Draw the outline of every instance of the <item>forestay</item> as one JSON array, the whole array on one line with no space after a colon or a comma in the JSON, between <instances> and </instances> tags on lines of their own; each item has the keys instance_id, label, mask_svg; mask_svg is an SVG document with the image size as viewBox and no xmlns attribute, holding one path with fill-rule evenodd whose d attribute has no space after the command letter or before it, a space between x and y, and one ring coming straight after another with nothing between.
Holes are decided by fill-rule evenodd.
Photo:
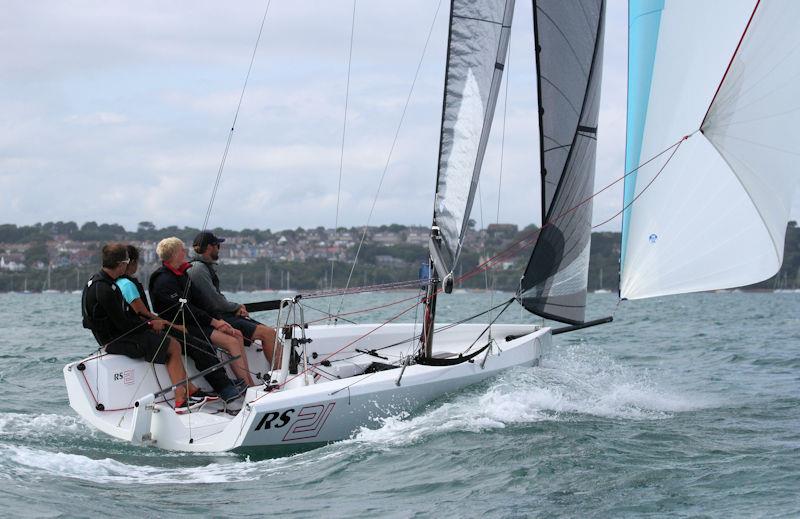
<instances>
[{"instance_id":1,"label":"forestay","mask_svg":"<svg viewBox=\"0 0 800 519\"><path fill-rule=\"evenodd\" d=\"M491 126L505 61L514 7L514 0L453 0L451 12L437 182L433 222L439 227L441 239L432 241L430 248L437 272L443 278L452 273L459 256L479 177L482 162Z\"/></svg>"},{"instance_id":2,"label":"forestay","mask_svg":"<svg viewBox=\"0 0 800 519\"><path fill-rule=\"evenodd\" d=\"M530 311L545 317L573 324L583 322L585 314L591 232L592 205L591 196L594 185L595 161L603 50L604 0L581 0L573 3L560 0L536 0L534 4L534 20L537 55L537 74L539 95L541 175L543 226L521 282L519 293L521 303Z\"/></svg>"},{"instance_id":3,"label":"forestay","mask_svg":"<svg viewBox=\"0 0 800 519\"><path fill-rule=\"evenodd\" d=\"M800 177L795 169L800 153L800 133L796 128L796 115L800 110L797 82L800 77L800 53L795 24L800 18L800 3L792 0L729 0L721 10L714 2L632 0L629 11L629 87L626 165L627 176L625 185L620 296L631 299L739 286L754 283L772 276L781 266L788 215Z\"/></svg>"}]
</instances>

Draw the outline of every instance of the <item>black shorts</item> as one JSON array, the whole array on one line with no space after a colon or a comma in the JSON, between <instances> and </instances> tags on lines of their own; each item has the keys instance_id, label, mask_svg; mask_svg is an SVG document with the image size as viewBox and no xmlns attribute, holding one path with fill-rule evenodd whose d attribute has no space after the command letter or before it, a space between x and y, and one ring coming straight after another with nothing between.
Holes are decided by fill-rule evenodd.
<instances>
[{"instance_id":1,"label":"black shorts","mask_svg":"<svg viewBox=\"0 0 800 519\"><path fill-rule=\"evenodd\" d=\"M257 326L262 324L261 323L252 319L234 315L235 316L226 316L221 318L234 328L240 331L245 339L252 341Z\"/></svg>"},{"instance_id":2,"label":"black shorts","mask_svg":"<svg viewBox=\"0 0 800 519\"><path fill-rule=\"evenodd\" d=\"M212 326L208 325L202 326L198 326L197 323L185 326L189 335L193 336L198 339L210 343L211 339L211 335L214 330ZM182 332L176 331L179 337L182 336ZM181 343L183 339L179 339Z\"/></svg>"},{"instance_id":3,"label":"black shorts","mask_svg":"<svg viewBox=\"0 0 800 519\"><path fill-rule=\"evenodd\" d=\"M125 355L133 359L143 358L148 362L153 362L157 364L165 364L167 359L169 340L165 338L164 333L159 333L149 330L145 330L138 333L133 333L122 337L107 344L105 348L107 353Z\"/></svg>"}]
</instances>

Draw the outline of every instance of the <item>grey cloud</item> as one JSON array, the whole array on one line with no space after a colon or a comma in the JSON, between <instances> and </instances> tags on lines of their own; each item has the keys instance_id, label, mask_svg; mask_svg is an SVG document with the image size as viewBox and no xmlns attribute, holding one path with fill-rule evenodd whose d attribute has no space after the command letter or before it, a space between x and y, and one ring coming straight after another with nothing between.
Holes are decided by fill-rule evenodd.
<instances>
[{"instance_id":1,"label":"grey cloud","mask_svg":"<svg viewBox=\"0 0 800 519\"><path fill-rule=\"evenodd\" d=\"M5 81L0 86L0 108L6 116L0 126L0 185L4 190L0 221L22 223L51 220L119 222L131 229L140 220L153 220L159 225L199 225L205 212L264 6L265 1L228 3L189 0L170 2L7 2L6 19L15 21L0 32L0 42L8 51L0 56ZM288 228L334 224L351 1L273 1L212 217L212 225ZM386 1L358 2L347 134L344 159L341 224L351 226L365 223L436 5L429 0ZM372 223L427 224L430 220L437 157L447 16L444 1ZM509 102L504 153L501 220L524 224L538 220L538 160L530 2L519 2L511 46ZM609 2L603 102L598 158L598 189L622 174L624 156L625 92L625 10L622 2ZM487 155L481 193L486 224L494 221L497 205L502 107L502 98ZM611 189L595 201L595 217L602 220L620 208L621 190Z\"/></svg>"}]
</instances>

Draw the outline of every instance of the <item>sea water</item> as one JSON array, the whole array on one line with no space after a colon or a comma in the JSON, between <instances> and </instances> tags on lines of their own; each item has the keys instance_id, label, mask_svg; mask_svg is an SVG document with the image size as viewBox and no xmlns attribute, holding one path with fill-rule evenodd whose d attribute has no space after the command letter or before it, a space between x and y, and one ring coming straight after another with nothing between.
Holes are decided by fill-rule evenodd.
<instances>
[{"instance_id":1,"label":"sea water","mask_svg":"<svg viewBox=\"0 0 800 519\"><path fill-rule=\"evenodd\" d=\"M68 406L61 370L64 364L91 353L95 346L90 334L80 326L79 294L0 294L0 390L0 513L5 517L179 517L183 516L288 517L800 517L800 295L728 292L619 303L613 294L589 295L589 319L614 314L614 323L558 336L539 367L512 369L495 378L438 400L416 415L390 417L379 429L359 431L350 439L305 452L270 458L252 453L186 454L132 446L104 435L84 424ZM442 322L460 319L481 311L491 303L487 292L442 296L437 307ZM410 296L407 292L358 295L346 300L344 311L381 305ZM402 303L356 319L362 322L377 322L394 317L408 306ZM537 322L514 303L500 318L505 322ZM270 294L235 294L236 300L253 301ZM309 306L327 311L328 300L307 300ZM406 322L421 318L413 309L397 318ZM511 295L494 294L494 304Z\"/></svg>"}]
</instances>

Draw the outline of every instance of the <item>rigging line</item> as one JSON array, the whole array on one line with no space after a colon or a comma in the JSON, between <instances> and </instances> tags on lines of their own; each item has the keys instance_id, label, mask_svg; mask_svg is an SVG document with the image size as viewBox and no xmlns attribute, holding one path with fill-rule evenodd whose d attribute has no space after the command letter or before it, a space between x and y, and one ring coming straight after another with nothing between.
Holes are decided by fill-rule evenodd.
<instances>
[{"instance_id":1,"label":"rigging line","mask_svg":"<svg viewBox=\"0 0 800 519\"><path fill-rule=\"evenodd\" d=\"M467 349L462 352L462 356L463 355L470 351L478 341L486 332L491 330L491 327L509 307L513 303L515 299L511 297L505 304L501 311L495 316L478 336L470 345ZM489 341L492 341L491 335L489 335Z\"/></svg>"},{"instance_id":2,"label":"rigging line","mask_svg":"<svg viewBox=\"0 0 800 519\"><path fill-rule=\"evenodd\" d=\"M190 382L188 376L188 364L187 360L188 350L185 346L187 344L186 331L187 333L185 312L181 310L180 313L182 322L184 347L182 348L182 355L185 380L185 388L184 401L186 405L189 416L188 419L188 430L190 442L192 438L192 425L191 414L192 414L190 398ZM175 407L178 408L177 391L175 391Z\"/></svg>"},{"instance_id":3,"label":"rigging line","mask_svg":"<svg viewBox=\"0 0 800 519\"><path fill-rule=\"evenodd\" d=\"M166 331L162 331L163 335L157 349L149 363L150 370L155 374L155 360L164 346L165 342L167 343L170 341L170 337L169 333L178 317L180 310L175 315ZM129 405L133 404L134 399L138 393L146 377L142 377L133 393L131 398L129 401ZM177 303L171 306L170 309L177 305ZM143 321L143 325L147 323L147 321ZM154 378L158 379L157 376Z\"/></svg>"},{"instance_id":4,"label":"rigging line","mask_svg":"<svg viewBox=\"0 0 800 519\"><path fill-rule=\"evenodd\" d=\"M689 137L687 136L679 142L662 166L649 182L645 186L634 198L619 211L609 218L600 223L592 226L591 229L594 229L607 223L619 216L626 210L640 197L644 194L644 193L662 173L681 145Z\"/></svg>"},{"instance_id":5,"label":"rigging line","mask_svg":"<svg viewBox=\"0 0 800 519\"><path fill-rule=\"evenodd\" d=\"M510 81L511 77L510 72L510 62L512 46L510 40L506 61L506 74L504 74L505 85L504 96L503 119L501 138L499 173L498 189L497 193L496 224L499 224L500 206L502 183L502 179L504 163L504 155L507 117L508 95ZM493 305L494 297L495 293L494 289L496 276L493 271L491 277L492 281L490 291L490 306ZM486 275L487 289L489 289L489 274L487 268ZM493 322L491 312L487 315L490 322ZM484 251L484 257L486 257L485 250ZM489 334L491 338L491 328Z\"/></svg>"},{"instance_id":6,"label":"rigging line","mask_svg":"<svg viewBox=\"0 0 800 519\"><path fill-rule=\"evenodd\" d=\"M215 351L221 352L230 358L235 357L235 354L222 347L214 345L210 339L210 336L206 336L202 326L189 306L185 304L184 308L188 311L190 316L198 328L208 345ZM240 368L251 375L256 376L257 372L251 371L247 363L244 350L242 350L242 354L240 359L241 363ZM187 329L185 325L184 326L184 346L187 350L190 344L186 339L186 333ZM231 368L235 375L238 379L238 375L235 370L233 364L231 364ZM220 331L220 333L236 338L240 338L235 335L231 335ZM210 356L213 354L207 351L205 353ZM212 328L212 333L219 330ZM215 355L213 356L219 360L219 358ZM202 352L205 351L201 349L198 351Z\"/></svg>"},{"instance_id":7,"label":"rigging line","mask_svg":"<svg viewBox=\"0 0 800 519\"><path fill-rule=\"evenodd\" d=\"M305 308L318 312L326 316L316 322L332 318L340 319L349 323L354 324L358 324L355 322L336 315L330 313L325 311L311 306L306 303L302 302L298 303Z\"/></svg>"},{"instance_id":8,"label":"rigging line","mask_svg":"<svg viewBox=\"0 0 800 519\"><path fill-rule=\"evenodd\" d=\"M425 282L418 280L404 281L354 287L350 289L341 289L330 291L313 292L306 294L300 294L303 299L317 299L342 295L348 295L379 291L383 291L413 287L415 288L421 284L430 284L429 282Z\"/></svg>"},{"instance_id":9,"label":"rigging line","mask_svg":"<svg viewBox=\"0 0 800 519\"><path fill-rule=\"evenodd\" d=\"M243 101L244 96L249 80L268 13L271 2L271 0L268 0L261 22L256 41L251 56L248 68L234 115L224 151L221 159L216 178L203 224L202 229L206 228L209 220L224 168L226 160L230 147L233 135Z\"/></svg>"},{"instance_id":10,"label":"rigging line","mask_svg":"<svg viewBox=\"0 0 800 519\"><path fill-rule=\"evenodd\" d=\"M433 334L439 333L461 325L476 319L493 311L507 304L508 300L478 313L455 322L444 325L434 329ZM374 348L370 348L374 351L379 351L401 345L407 341L405 339L397 342L383 346ZM348 360L358 356L361 354L352 355L352 356L339 359L336 360ZM420 339L421 334L417 334L410 340L417 341ZM514 297L509 300L513 302Z\"/></svg>"},{"instance_id":11,"label":"rigging line","mask_svg":"<svg viewBox=\"0 0 800 519\"><path fill-rule=\"evenodd\" d=\"M334 237L336 233L339 225L340 203L341 188L343 171L343 161L346 138L346 132L348 115L351 72L352 56L354 37L354 32L357 0L353 0L353 6L351 24L350 39L347 69L344 114L344 118L342 128L340 155L338 176L336 208L334 230ZM331 261L331 267L329 287L332 291L334 283L334 273L335 261ZM329 301L328 310L330 316L332 301Z\"/></svg>"},{"instance_id":12,"label":"rigging line","mask_svg":"<svg viewBox=\"0 0 800 519\"><path fill-rule=\"evenodd\" d=\"M245 93L251 73L267 17L272 0L268 0L262 18L257 37L252 53L233 118L219 166L201 230L207 229L216 196L218 191L227 157L231 146L233 136ZM183 294L185 299L192 284L190 279Z\"/></svg>"},{"instance_id":13,"label":"rigging line","mask_svg":"<svg viewBox=\"0 0 800 519\"><path fill-rule=\"evenodd\" d=\"M704 116L700 126L702 128L706 121L713 105L729 72L743 41L752 22L761 0L757 0L745 27L723 75L720 81Z\"/></svg>"},{"instance_id":14,"label":"rigging line","mask_svg":"<svg viewBox=\"0 0 800 519\"><path fill-rule=\"evenodd\" d=\"M408 307L384 322L378 325L362 335L354 339L340 348L332 352L319 361L318 362L319 364L331 358L342 351L367 337L378 330L396 320L416 307L421 302L415 302L414 304ZM299 372L292 377L288 378L281 384L276 387L279 389L285 387L288 383L297 378L305 375L308 370L307 366L303 371ZM269 394L271 393L265 393L250 402L251 404Z\"/></svg>"},{"instance_id":15,"label":"rigging line","mask_svg":"<svg viewBox=\"0 0 800 519\"><path fill-rule=\"evenodd\" d=\"M563 217L573 212L589 201L634 173L643 167L671 150L675 150L686 140L700 130L696 130L690 134L684 136L678 141L613 181L577 204L543 224L542 227L521 238L493 257L488 259L476 267L471 271L460 277L463 279L468 279L488 268L492 268L497 261L516 255L528 246L532 244L544 228L550 226ZM637 199L652 184L652 180L637 196ZM598 225L602 225L622 213L618 213L610 219ZM668 157L671 159L675 151Z\"/></svg>"},{"instance_id":16,"label":"rigging line","mask_svg":"<svg viewBox=\"0 0 800 519\"><path fill-rule=\"evenodd\" d=\"M335 317L340 318L344 315L351 315L355 314L366 313L376 310L381 309L415 299L419 298L418 294L410 297L373 307L343 313L333 314ZM321 321L327 319L325 318L315 320L309 321L308 320L308 324L314 324Z\"/></svg>"},{"instance_id":17,"label":"rigging line","mask_svg":"<svg viewBox=\"0 0 800 519\"><path fill-rule=\"evenodd\" d=\"M435 25L443 0L439 0L428 33L404 106L394 136L379 182L378 187L369 212L367 220L363 228L362 234L348 277L346 284L345 289L349 287L366 235L381 189L383 183L400 133L415 86ZM343 296L340 300L338 312L341 311L343 303Z\"/></svg>"},{"instance_id":18,"label":"rigging line","mask_svg":"<svg viewBox=\"0 0 800 519\"><path fill-rule=\"evenodd\" d=\"M414 324L412 328L412 333L408 348L406 351L407 355L411 355L414 351L419 345L419 336L416 331L418 323L419 313L419 306L415 307L414 320ZM424 293L424 289L420 288L418 293L418 297L422 298Z\"/></svg>"}]
</instances>

